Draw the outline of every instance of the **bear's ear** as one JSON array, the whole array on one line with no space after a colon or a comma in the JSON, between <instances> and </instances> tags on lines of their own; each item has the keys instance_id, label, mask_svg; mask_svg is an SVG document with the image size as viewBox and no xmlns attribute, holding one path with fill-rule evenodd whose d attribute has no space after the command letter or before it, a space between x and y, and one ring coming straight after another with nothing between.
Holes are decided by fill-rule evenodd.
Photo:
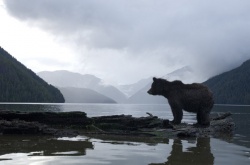
<instances>
[{"instance_id":1,"label":"bear's ear","mask_svg":"<svg viewBox=\"0 0 250 165\"><path fill-rule=\"evenodd\" d=\"M156 81L158 79L154 77L153 76L153 81Z\"/></svg>"}]
</instances>

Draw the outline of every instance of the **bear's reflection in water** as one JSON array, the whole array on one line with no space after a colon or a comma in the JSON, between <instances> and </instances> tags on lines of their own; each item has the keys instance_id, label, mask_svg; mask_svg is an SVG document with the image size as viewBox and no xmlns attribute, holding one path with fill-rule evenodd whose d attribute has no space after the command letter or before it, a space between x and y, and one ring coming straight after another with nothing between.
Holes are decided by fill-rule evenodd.
<instances>
[{"instance_id":1,"label":"bear's reflection in water","mask_svg":"<svg viewBox=\"0 0 250 165\"><path fill-rule=\"evenodd\" d=\"M210 142L210 138L198 138L196 142L196 146L194 147L190 147L183 151L183 147L182 140L178 139L175 139L173 144L172 146L172 150L170 154L167 159L167 162L163 163L149 164L152 165L197 165L213 165L214 163L214 157L212 153L211 152Z\"/></svg>"}]
</instances>

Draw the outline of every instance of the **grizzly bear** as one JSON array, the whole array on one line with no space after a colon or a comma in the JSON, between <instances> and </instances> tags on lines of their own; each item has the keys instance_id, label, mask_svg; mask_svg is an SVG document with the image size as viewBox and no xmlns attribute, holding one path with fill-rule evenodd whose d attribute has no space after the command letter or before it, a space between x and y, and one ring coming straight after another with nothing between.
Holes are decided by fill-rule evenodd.
<instances>
[{"instance_id":1,"label":"grizzly bear","mask_svg":"<svg viewBox=\"0 0 250 165\"><path fill-rule=\"evenodd\" d=\"M189 84L185 84L178 80L174 81L171 82L164 79L154 77L152 85L148 92L149 94L154 95L161 95L165 97L168 101L171 108L172 112L174 118L172 122L174 124L180 124L183 117L183 112L182 110L189 112L197 113L197 124L200 125L205 126L209 126L210 124L210 120L209 115L214 103L213 99L213 95L211 91L204 85L197 83Z\"/></svg>"}]
</instances>

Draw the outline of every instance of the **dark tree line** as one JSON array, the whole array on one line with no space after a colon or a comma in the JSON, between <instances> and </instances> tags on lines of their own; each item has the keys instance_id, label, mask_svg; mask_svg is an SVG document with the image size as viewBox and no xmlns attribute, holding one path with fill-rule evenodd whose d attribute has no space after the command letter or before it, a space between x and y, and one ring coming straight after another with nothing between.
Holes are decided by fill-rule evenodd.
<instances>
[{"instance_id":1,"label":"dark tree line","mask_svg":"<svg viewBox=\"0 0 250 165\"><path fill-rule=\"evenodd\" d=\"M0 47L0 102L60 102L64 102L64 98L60 91L56 88L54 86L50 85L43 80L32 71L19 62L6 51Z\"/></svg>"},{"instance_id":2,"label":"dark tree line","mask_svg":"<svg viewBox=\"0 0 250 165\"><path fill-rule=\"evenodd\" d=\"M206 85L211 89L214 95L215 101L215 103L220 104L239 104L250 105L250 60L248 60L245 62L239 67L214 77L203 83Z\"/></svg>"}]
</instances>

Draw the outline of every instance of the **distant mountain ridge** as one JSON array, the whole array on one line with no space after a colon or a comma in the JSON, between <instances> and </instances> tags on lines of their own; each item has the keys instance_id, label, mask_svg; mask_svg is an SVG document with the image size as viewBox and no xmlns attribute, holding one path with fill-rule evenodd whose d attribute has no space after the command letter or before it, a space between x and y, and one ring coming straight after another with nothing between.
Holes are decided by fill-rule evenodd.
<instances>
[{"instance_id":1,"label":"distant mountain ridge","mask_svg":"<svg viewBox=\"0 0 250 165\"><path fill-rule=\"evenodd\" d=\"M137 104L168 104L167 100L161 96L150 96L147 92L151 85L152 81L152 77L145 79L143 79L133 84L123 85L117 86L115 87L111 85L104 85L101 79L89 74L82 75L82 74L71 72L63 70L57 71L47 71L39 72L38 75L46 81L60 88L61 89L67 87L72 87L81 89L90 89L104 96L108 97L118 103ZM183 67L168 74L162 77L172 80L179 79L184 79L189 82L191 80L187 78L192 78L194 75L193 70L189 67ZM69 96L70 91L67 92L67 97L64 92L65 91L61 91L63 92L66 99L66 103L68 99L74 102ZM86 99L81 99L81 102L84 102L88 99L84 96L81 97ZM79 94L71 92L72 97L77 98L74 96ZM86 93L82 92L82 95L86 95ZM78 91L72 90L76 92Z\"/></svg>"},{"instance_id":2,"label":"distant mountain ridge","mask_svg":"<svg viewBox=\"0 0 250 165\"><path fill-rule=\"evenodd\" d=\"M162 96L153 96L148 94L147 92L150 88L153 81L152 78L148 78L150 79L147 79L147 84L137 92L130 97L128 98L127 103L136 104L168 104L168 103L167 99ZM191 67L187 66L185 67L183 67L165 75L165 76L161 77L170 81L177 80L181 80L184 82L190 82L194 81L194 73Z\"/></svg>"},{"instance_id":3,"label":"distant mountain ridge","mask_svg":"<svg viewBox=\"0 0 250 165\"><path fill-rule=\"evenodd\" d=\"M118 89L124 93L127 97L131 97L132 96L142 89L152 81L152 78L150 77L151 78L143 79L135 83L126 85L121 85L117 86Z\"/></svg>"},{"instance_id":4,"label":"distant mountain ridge","mask_svg":"<svg viewBox=\"0 0 250 165\"><path fill-rule=\"evenodd\" d=\"M57 86L62 87L66 87L85 88L92 88L98 86L98 85L101 81L101 79L100 79L95 76L88 74L83 74L72 72L65 70L59 70L55 71L46 71L38 72L37 74L46 81Z\"/></svg>"},{"instance_id":5,"label":"distant mountain ridge","mask_svg":"<svg viewBox=\"0 0 250 165\"><path fill-rule=\"evenodd\" d=\"M151 83L148 84L143 88L130 97L128 98L127 103L132 104L166 104L168 103L167 99L162 96L153 96L148 94L147 92L150 88L151 87Z\"/></svg>"},{"instance_id":6,"label":"distant mountain ridge","mask_svg":"<svg viewBox=\"0 0 250 165\"><path fill-rule=\"evenodd\" d=\"M123 103L126 101L127 97L119 90L115 87L111 85L105 85L103 84L101 79L94 76L93 75L76 73L68 71L62 70L58 70L60 71L45 71L37 73L39 76L49 83L61 88L64 87L85 88L90 89L111 99L118 103ZM69 98L69 97L70 96L66 97Z\"/></svg>"},{"instance_id":7,"label":"distant mountain ridge","mask_svg":"<svg viewBox=\"0 0 250 165\"><path fill-rule=\"evenodd\" d=\"M83 75L66 71L57 71L61 74L56 75L50 75L55 81L53 85L60 85L65 87L72 86L79 88L87 88L92 90L111 99L118 103L137 104L168 104L167 100L162 96L154 96L148 95L147 91L150 87L152 82L152 78L144 79L133 84L119 86L115 87L111 85L103 85L102 80L92 75ZM246 104L250 105L250 84L249 86L250 78L250 60L248 60L240 66L232 70L213 77L203 83L213 91L216 104ZM176 80L180 80L186 83L200 82L195 79L196 73L191 67L187 66L176 70L161 77L170 81ZM63 72L67 72L73 77L67 76L65 77ZM50 78L46 77L45 80ZM47 82L53 82L53 80ZM123 92L125 94L120 94ZM127 95L127 99L125 95Z\"/></svg>"},{"instance_id":8,"label":"distant mountain ridge","mask_svg":"<svg viewBox=\"0 0 250 165\"><path fill-rule=\"evenodd\" d=\"M185 66L183 67L178 69L173 71L174 72L171 72L161 78L167 79L169 81L180 80L184 83L190 83L197 82L197 79L195 75L196 74L194 70L189 66Z\"/></svg>"},{"instance_id":9,"label":"distant mountain ridge","mask_svg":"<svg viewBox=\"0 0 250 165\"><path fill-rule=\"evenodd\" d=\"M54 102L61 103L65 101L63 96L59 90L53 86L48 84L44 80L37 76L34 72L27 68L13 57L6 51L0 47L0 102Z\"/></svg>"},{"instance_id":10,"label":"distant mountain ridge","mask_svg":"<svg viewBox=\"0 0 250 165\"><path fill-rule=\"evenodd\" d=\"M65 99L65 102L68 103L116 103L116 102L108 97L98 93L99 92L94 91L90 89L84 88L66 87L63 87L59 88Z\"/></svg>"},{"instance_id":11,"label":"distant mountain ridge","mask_svg":"<svg viewBox=\"0 0 250 165\"><path fill-rule=\"evenodd\" d=\"M216 76L211 78L203 83L208 86L212 91L214 95L215 103L220 104L239 104L250 105L250 60L247 60L240 66L234 69Z\"/></svg>"}]
</instances>

